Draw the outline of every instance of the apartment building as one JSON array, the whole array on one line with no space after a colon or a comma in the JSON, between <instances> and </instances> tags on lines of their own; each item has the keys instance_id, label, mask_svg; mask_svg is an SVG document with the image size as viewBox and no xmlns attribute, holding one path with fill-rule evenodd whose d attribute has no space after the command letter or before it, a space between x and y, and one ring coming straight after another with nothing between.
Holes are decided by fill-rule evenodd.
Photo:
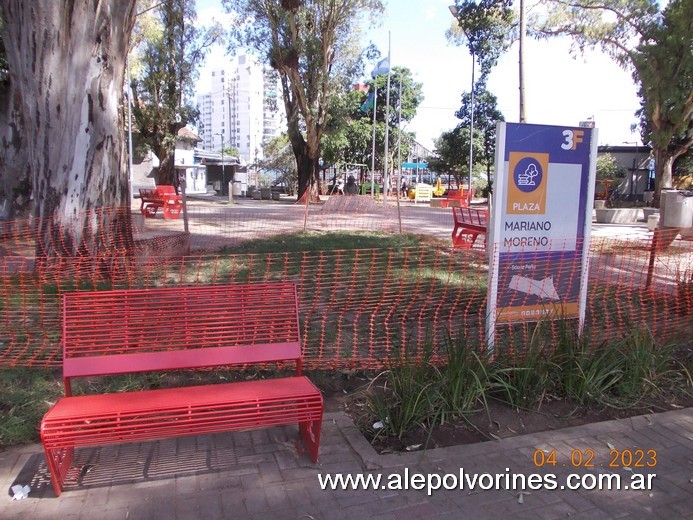
<instances>
[{"instance_id":1,"label":"apartment building","mask_svg":"<svg viewBox=\"0 0 693 520\"><path fill-rule=\"evenodd\" d=\"M198 94L197 99L200 116L199 136L203 139L199 147L211 151L218 151L222 148L238 148L242 162L252 163L263 157L262 144L282 132L286 127L278 75L270 68L261 64L252 56L240 55L224 66L211 70L211 92Z\"/></svg>"}]
</instances>

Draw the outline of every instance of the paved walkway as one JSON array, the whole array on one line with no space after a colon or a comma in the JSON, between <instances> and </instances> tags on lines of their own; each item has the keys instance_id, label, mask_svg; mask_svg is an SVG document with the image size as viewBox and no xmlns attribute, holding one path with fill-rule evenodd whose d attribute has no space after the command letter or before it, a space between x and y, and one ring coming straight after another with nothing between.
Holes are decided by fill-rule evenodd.
<instances>
[{"instance_id":1,"label":"paved walkway","mask_svg":"<svg viewBox=\"0 0 693 520\"><path fill-rule=\"evenodd\" d=\"M0 483L6 491L0 507L0 518L15 519L238 519L362 519L397 520L439 518L451 519L542 518L693 518L693 408L594 424L471 445L400 454L377 455L344 413L325 414L319 465L296 451L297 429L292 427L78 451L76 483L56 499L48 482L40 446L17 447L0 453ZM380 488L408 484L409 489L321 490L318 478L332 473L381 476ZM604 478L620 478L622 485L641 480L634 474L654 475L651 490L561 490L571 473L591 485ZM611 449L625 455L644 449L644 462L655 466L630 469L609 467ZM527 485L554 481L550 474L555 474L556 489L511 490L512 479L527 478ZM10 489L13 484L28 484L33 488L29 498L12 502ZM415 489L424 478L413 474L434 475L429 482L442 486L431 493ZM556 466L536 467L533 460L549 454L555 450ZM499 474L500 490L487 490L490 478L480 474ZM571 461L587 463L588 450L594 451L593 467L571 467ZM442 484L452 487L463 473L464 489L443 490ZM479 475L476 489L469 488L475 473Z\"/></svg>"}]
</instances>

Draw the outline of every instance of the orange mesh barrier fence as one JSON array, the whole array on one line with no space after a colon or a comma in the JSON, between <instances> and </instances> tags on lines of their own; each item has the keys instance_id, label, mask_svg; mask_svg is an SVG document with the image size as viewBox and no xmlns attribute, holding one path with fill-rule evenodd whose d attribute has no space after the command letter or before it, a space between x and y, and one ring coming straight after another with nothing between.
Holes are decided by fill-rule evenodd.
<instances>
[{"instance_id":1,"label":"orange mesh barrier fence","mask_svg":"<svg viewBox=\"0 0 693 520\"><path fill-rule=\"evenodd\" d=\"M482 244L470 250L451 249L452 211L426 207L406 208L402 230L442 238L448 245L423 244L413 247L242 254L226 254L217 249L250 238L281 236L304 229L393 231L399 227L397 209L355 197L340 197L331 208L327 204L319 208L276 204L261 212L254 207L218 208L199 205L188 208L190 235L183 234L181 221L133 218L133 242L114 241L120 245L100 256L108 260L109 270L96 269L91 256L59 258L37 269L34 260L39 226L30 220L5 223L0 249L0 366L60 366L60 294L71 291L258 282L283 280L297 283L302 337L306 369L378 368L405 355L410 359L424 356L427 347L443 357L446 340L464 340L470 349L484 348L489 258ZM658 252L651 265L651 233L640 238L617 239L594 236L589 256L586 328L595 347L607 338L619 338L647 326L659 340L691 344L693 307L693 242L679 240ZM521 352L530 341L536 341L536 323L499 325L496 348ZM560 333L560 323L547 323L548 335L542 340L550 347ZM551 268L577 275L577 266L567 262Z\"/></svg>"}]
</instances>

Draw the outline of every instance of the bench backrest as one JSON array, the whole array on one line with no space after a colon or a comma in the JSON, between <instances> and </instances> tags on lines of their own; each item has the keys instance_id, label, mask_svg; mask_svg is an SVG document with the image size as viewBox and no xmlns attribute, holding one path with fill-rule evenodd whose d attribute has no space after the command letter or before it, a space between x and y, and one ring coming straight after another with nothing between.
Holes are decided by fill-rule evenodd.
<instances>
[{"instance_id":1,"label":"bench backrest","mask_svg":"<svg viewBox=\"0 0 693 520\"><path fill-rule=\"evenodd\" d=\"M163 198L173 196L173 197L177 196L174 186L170 185L158 185L156 188L156 192L158 196Z\"/></svg>"},{"instance_id":2,"label":"bench backrest","mask_svg":"<svg viewBox=\"0 0 693 520\"><path fill-rule=\"evenodd\" d=\"M465 199L469 198L469 189L449 189L446 196L450 199ZM472 197L473 199L474 189L472 186L471 191Z\"/></svg>"},{"instance_id":3,"label":"bench backrest","mask_svg":"<svg viewBox=\"0 0 693 520\"><path fill-rule=\"evenodd\" d=\"M486 210L482 210L465 207L452 207L453 213L455 221L461 224L467 224L479 227L487 227L488 214Z\"/></svg>"},{"instance_id":4,"label":"bench backrest","mask_svg":"<svg viewBox=\"0 0 693 520\"><path fill-rule=\"evenodd\" d=\"M69 396L69 378L74 377L258 363L295 360L300 371L301 347L295 283L279 282L239 285L200 286L68 293L63 296L63 375Z\"/></svg>"},{"instance_id":5,"label":"bench backrest","mask_svg":"<svg viewBox=\"0 0 693 520\"><path fill-rule=\"evenodd\" d=\"M139 188L140 198L145 199L153 199L157 198L157 192L155 188L151 189L147 188Z\"/></svg>"}]
</instances>

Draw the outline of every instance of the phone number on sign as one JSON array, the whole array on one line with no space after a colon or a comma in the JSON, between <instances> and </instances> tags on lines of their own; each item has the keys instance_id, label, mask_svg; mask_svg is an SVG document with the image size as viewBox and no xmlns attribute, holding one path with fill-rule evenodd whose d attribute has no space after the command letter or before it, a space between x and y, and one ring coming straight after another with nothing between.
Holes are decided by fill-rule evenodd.
<instances>
[{"instance_id":1,"label":"phone number on sign","mask_svg":"<svg viewBox=\"0 0 693 520\"><path fill-rule=\"evenodd\" d=\"M595 460L595 453L592 449L578 450L572 450L568 457L563 458L554 450L547 451L538 449L533 453L533 462L536 467L552 466L575 467L655 467L657 464L657 454L656 450L627 449L621 450L613 449L609 451L608 461L602 462Z\"/></svg>"}]
</instances>

